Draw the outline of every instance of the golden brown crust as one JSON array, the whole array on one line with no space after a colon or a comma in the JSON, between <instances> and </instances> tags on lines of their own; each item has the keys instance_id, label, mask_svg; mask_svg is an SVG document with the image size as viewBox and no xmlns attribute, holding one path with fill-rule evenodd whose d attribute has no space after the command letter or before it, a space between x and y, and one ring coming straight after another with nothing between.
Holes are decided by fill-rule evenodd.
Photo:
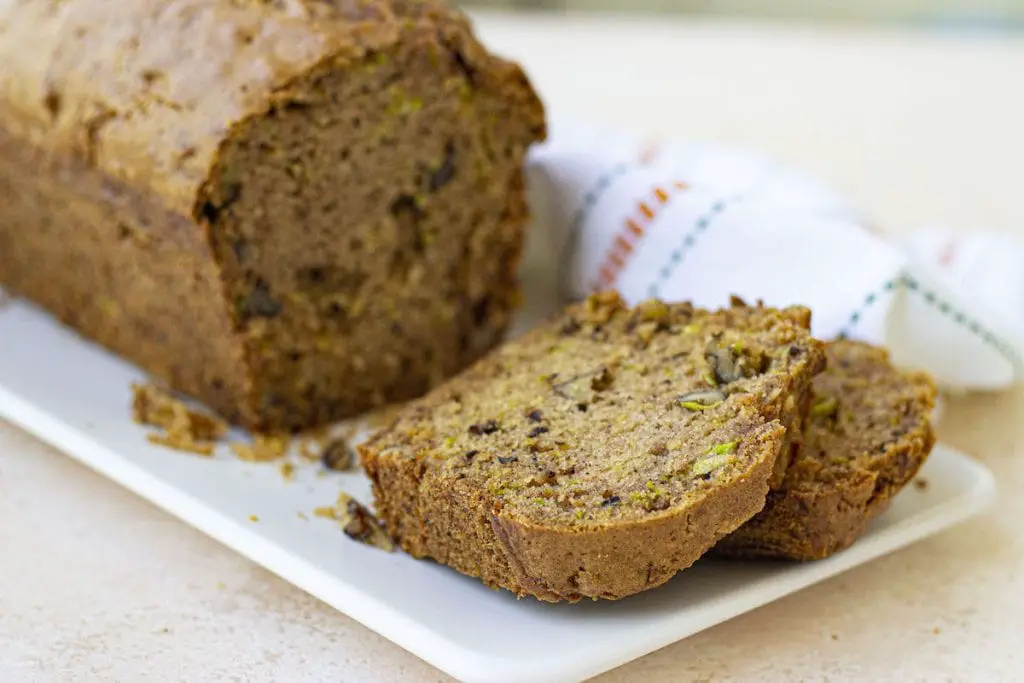
<instances>
[{"instance_id":1,"label":"golden brown crust","mask_svg":"<svg viewBox=\"0 0 1024 683\"><path fill-rule=\"evenodd\" d=\"M187 215L194 213L200 189L209 177L227 130L244 119L266 113L293 94L288 86L314 71L357 63L368 55L399 42L405 23L416 19L437 22L440 32L458 35L483 73L496 84L525 80L517 66L489 56L473 41L464 39L470 28L462 15L440 3L385 0L274 0L174 0L169 2L72 0L59 3L15 2L0 10L0 61L5 67L5 78L0 81L0 126L48 151L89 159L105 176L157 197L168 210ZM526 83L516 91L526 104L533 97Z\"/></svg>"},{"instance_id":2,"label":"golden brown crust","mask_svg":"<svg viewBox=\"0 0 1024 683\"><path fill-rule=\"evenodd\" d=\"M802 560L822 559L851 545L862 533L872 519L885 510L891 500L913 477L927 458L936 440L929 420L937 391L932 379L921 373L902 373L891 366L886 350L858 342L836 341L827 346L829 368L814 381L816 398L805 432L805 444L799 456L791 466L781 489L770 493L763 511L715 547L715 554L736 557L769 557Z\"/></svg>"},{"instance_id":3,"label":"golden brown crust","mask_svg":"<svg viewBox=\"0 0 1024 683\"><path fill-rule=\"evenodd\" d=\"M306 0L271 2L223 0L174 0L170 2L74 0L60 3L8 2L0 13L0 61L6 68L0 87L0 126L50 152L88 158L106 176L158 197L169 211L191 215L200 187L207 181L225 132L237 121L269 110L279 89L325 60L352 61L398 40L399 24L387 3L356 2L328 3Z\"/></svg>"},{"instance_id":4,"label":"golden brown crust","mask_svg":"<svg viewBox=\"0 0 1024 683\"><path fill-rule=\"evenodd\" d=\"M521 595L533 595L543 600L574 600L583 597L617 599L661 585L673 577L679 570L690 566L720 539L763 507L773 462L780 449L784 430L778 423L772 423L749 436L751 449L757 453L750 468L719 491L693 502L685 511L670 510L647 519L620 524L605 524L578 529L544 526L533 520L498 513L490 515L491 525L504 551L513 578L507 587Z\"/></svg>"},{"instance_id":5,"label":"golden brown crust","mask_svg":"<svg viewBox=\"0 0 1024 683\"><path fill-rule=\"evenodd\" d=\"M546 600L622 597L661 584L761 508L785 432L780 422L798 409L790 394L824 364L821 347L789 313L740 305L717 312L700 311L687 304L644 303L628 311L615 295L596 295L548 325L506 345L453 380L406 408L394 422L359 448L363 464L373 483L378 513L402 548L416 557L430 557L492 585Z\"/></svg>"}]
</instances>

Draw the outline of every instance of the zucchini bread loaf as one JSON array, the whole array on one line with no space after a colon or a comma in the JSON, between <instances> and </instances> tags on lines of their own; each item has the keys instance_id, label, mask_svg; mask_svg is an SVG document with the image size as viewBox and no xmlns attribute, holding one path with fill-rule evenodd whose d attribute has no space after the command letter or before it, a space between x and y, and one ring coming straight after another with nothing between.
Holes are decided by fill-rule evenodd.
<instances>
[{"instance_id":1,"label":"zucchini bread loaf","mask_svg":"<svg viewBox=\"0 0 1024 683\"><path fill-rule=\"evenodd\" d=\"M936 439L929 422L937 391L931 378L921 373L905 373L893 368L885 350L858 342L838 341L827 345L828 368L813 381L815 398L806 429L804 445L788 471L782 487L770 493L764 510L715 547L716 554L743 557L770 557L803 560L821 559L851 545L863 532L870 520L886 509L891 498L911 480L930 453Z\"/></svg>"},{"instance_id":2,"label":"zucchini bread loaf","mask_svg":"<svg viewBox=\"0 0 1024 683\"><path fill-rule=\"evenodd\" d=\"M521 165L526 147L546 135L542 106L520 69L489 54L475 39L466 20L439 0L69 0L54 2L15 0L0 6L0 284L40 304L76 329L237 422L262 431L300 428L356 413L381 402L413 397L481 355L500 338L519 295L515 275L526 214Z\"/></svg>"},{"instance_id":3,"label":"zucchini bread loaf","mask_svg":"<svg viewBox=\"0 0 1024 683\"><path fill-rule=\"evenodd\" d=\"M360 447L362 463L372 481L379 516L402 548L417 557L434 559L494 586L549 601L623 597L664 583L762 508L787 424L800 406L794 398L823 367L825 353L806 330L806 309L777 310L737 304L716 312L648 301L631 310L614 294L601 294L569 309L561 318L503 346L454 379L406 407L393 424Z\"/></svg>"}]
</instances>

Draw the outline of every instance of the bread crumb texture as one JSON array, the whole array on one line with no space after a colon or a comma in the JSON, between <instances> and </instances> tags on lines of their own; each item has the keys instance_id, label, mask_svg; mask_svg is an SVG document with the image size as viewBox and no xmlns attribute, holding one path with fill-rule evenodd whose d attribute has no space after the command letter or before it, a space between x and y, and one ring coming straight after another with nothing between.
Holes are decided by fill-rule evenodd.
<instances>
[{"instance_id":1,"label":"bread crumb texture","mask_svg":"<svg viewBox=\"0 0 1024 683\"><path fill-rule=\"evenodd\" d=\"M814 398L801 449L787 472L783 486L769 494L763 511L716 547L715 553L737 557L768 557L801 560L821 559L851 545L864 531L869 521L885 510L894 496L912 480L931 452L936 439L929 419L938 393L931 377L919 372L902 372L891 365L887 351L861 342L836 341L827 345L827 369L813 381ZM927 487L923 480L917 480L919 490Z\"/></svg>"},{"instance_id":2,"label":"bread crumb texture","mask_svg":"<svg viewBox=\"0 0 1024 683\"><path fill-rule=\"evenodd\" d=\"M551 601L622 597L662 584L761 509L778 460L789 456L784 444L785 426L794 422L806 400L794 400L824 366L823 346L809 336L807 309L780 310L736 302L716 312L651 300L631 309L614 293L602 293L568 309L559 319L503 346L453 380L402 410L396 421L359 447L362 462L372 481L379 515L402 548L417 557L430 557L495 586Z\"/></svg>"}]
</instances>

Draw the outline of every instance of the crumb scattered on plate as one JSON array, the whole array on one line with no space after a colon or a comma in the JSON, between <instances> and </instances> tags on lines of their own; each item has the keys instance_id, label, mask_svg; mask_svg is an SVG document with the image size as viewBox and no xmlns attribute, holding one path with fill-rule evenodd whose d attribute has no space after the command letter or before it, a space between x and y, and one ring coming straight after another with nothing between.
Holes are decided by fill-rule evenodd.
<instances>
[{"instance_id":1,"label":"crumb scattered on plate","mask_svg":"<svg viewBox=\"0 0 1024 683\"><path fill-rule=\"evenodd\" d=\"M347 439L338 437L334 439L325 446L323 450L321 460L325 468L336 471L347 471L351 468L355 460L354 452Z\"/></svg>"},{"instance_id":2,"label":"crumb scattered on plate","mask_svg":"<svg viewBox=\"0 0 1024 683\"><path fill-rule=\"evenodd\" d=\"M916 489L922 491L928 489L929 483L927 479L921 477L917 477L919 478L914 479L914 485Z\"/></svg>"},{"instance_id":3,"label":"crumb scattered on plate","mask_svg":"<svg viewBox=\"0 0 1024 683\"><path fill-rule=\"evenodd\" d=\"M179 451L186 452L206 457L213 457L215 444L209 442L198 442L189 437L187 434L177 433L151 433L147 435L147 440L152 444Z\"/></svg>"},{"instance_id":4,"label":"crumb scattered on plate","mask_svg":"<svg viewBox=\"0 0 1024 683\"><path fill-rule=\"evenodd\" d=\"M318 517L333 519L339 522L345 534L353 539L389 552L394 551L394 543L380 522L368 509L346 493L340 492L334 506L317 507L313 513Z\"/></svg>"},{"instance_id":5,"label":"crumb scattered on plate","mask_svg":"<svg viewBox=\"0 0 1024 683\"><path fill-rule=\"evenodd\" d=\"M250 514L248 518L251 522L258 522L259 520L258 516L254 514Z\"/></svg>"},{"instance_id":6,"label":"crumb scattered on plate","mask_svg":"<svg viewBox=\"0 0 1024 683\"><path fill-rule=\"evenodd\" d=\"M294 480L295 476L295 464L284 460L279 467L279 471L283 479L289 482Z\"/></svg>"},{"instance_id":7,"label":"crumb scattered on plate","mask_svg":"<svg viewBox=\"0 0 1024 683\"><path fill-rule=\"evenodd\" d=\"M199 412L190 408L186 404L163 389L150 385L133 384L132 418L138 423L162 428L164 433L149 434L147 438L152 443L174 449L211 457L215 446L215 441L226 435L228 428L227 423L216 417Z\"/></svg>"},{"instance_id":8,"label":"crumb scattered on plate","mask_svg":"<svg viewBox=\"0 0 1024 683\"><path fill-rule=\"evenodd\" d=\"M315 438L303 438L299 440L298 449L298 455L303 459L312 462L316 461L320 458L318 440Z\"/></svg>"},{"instance_id":9,"label":"crumb scattered on plate","mask_svg":"<svg viewBox=\"0 0 1024 683\"><path fill-rule=\"evenodd\" d=\"M338 519L337 512L334 506L322 506L314 509L313 514L317 517L333 519Z\"/></svg>"},{"instance_id":10,"label":"crumb scattered on plate","mask_svg":"<svg viewBox=\"0 0 1024 683\"><path fill-rule=\"evenodd\" d=\"M289 445L289 437L277 435L254 435L252 442L232 442L229 447L239 460L250 462L271 462L283 458L287 453Z\"/></svg>"},{"instance_id":11,"label":"crumb scattered on plate","mask_svg":"<svg viewBox=\"0 0 1024 683\"><path fill-rule=\"evenodd\" d=\"M140 424L162 427L169 432L187 431L194 440L210 441L222 438L227 432L227 424L218 418L190 409L186 404L163 389L150 385L133 384L133 419Z\"/></svg>"}]
</instances>

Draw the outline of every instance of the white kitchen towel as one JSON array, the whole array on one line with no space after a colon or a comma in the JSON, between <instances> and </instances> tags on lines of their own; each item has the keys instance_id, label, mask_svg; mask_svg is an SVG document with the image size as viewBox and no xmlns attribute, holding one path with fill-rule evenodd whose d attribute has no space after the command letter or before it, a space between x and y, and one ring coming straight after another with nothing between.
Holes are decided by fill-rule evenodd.
<instances>
[{"instance_id":1,"label":"white kitchen towel","mask_svg":"<svg viewBox=\"0 0 1024 683\"><path fill-rule=\"evenodd\" d=\"M804 304L813 310L813 333L820 338L851 337L887 346L900 366L930 371L944 388L955 390L1004 389L1024 377L1024 266L1024 248L1014 240L980 232L961 237L930 229L897 240L886 237L839 195L814 178L754 153L715 143L679 141L653 145L627 133L554 120L549 142L533 151L528 166L531 204L537 221L526 258L527 280L547 282L547 287L529 287L527 297L556 296L562 304L600 289L616 289L631 303L651 297L715 306L725 304L731 294L777 306Z\"/></svg>"}]
</instances>

